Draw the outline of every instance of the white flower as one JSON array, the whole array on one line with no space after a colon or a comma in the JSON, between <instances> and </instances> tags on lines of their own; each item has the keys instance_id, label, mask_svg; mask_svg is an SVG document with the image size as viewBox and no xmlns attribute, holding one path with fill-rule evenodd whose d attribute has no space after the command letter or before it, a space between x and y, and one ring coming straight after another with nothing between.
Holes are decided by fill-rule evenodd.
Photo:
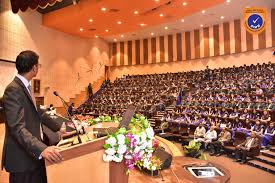
<instances>
[{"instance_id":1,"label":"white flower","mask_svg":"<svg viewBox=\"0 0 275 183\"><path fill-rule=\"evenodd\" d=\"M148 169L149 169L150 162L149 161L146 157L143 161L143 166Z\"/></svg>"},{"instance_id":2,"label":"white flower","mask_svg":"<svg viewBox=\"0 0 275 183\"><path fill-rule=\"evenodd\" d=\"M125 144L125 136L122 134L118 134L120 135L117 135L118 144L120 145Z\"/></svg>"},{"instance_id":3,"label":"white flower","mask_svg":"<svg viewBox=\"0 0 275 183\"><path fill-rule=\"evenodd\" d=\"M115 150L114 148L109 148L105 150L105 153L109 155L114 155L116 151Z\"/></svg>"},{"instance_id":4,"label":"white flower","mask_svg":"<svg viewBox=\"0 0 275 183\"><path fill-rule=\"evenodd\" d=\"M148 128L145 130L148 138L152 139L154 136L154 132L152 128Z\"/></svg>"},{"instance_id":5,"label":"white flower","mask_svg":"<svg viewBox=\"0 0 275 183\"><path fill-rule=\"evenodd\" d=\"M138 135L134 135L134 139L136 140L136 144L139 144L140 142L140 136Z\"/></svg>"},{"instance_id":6,"label":"white flower","mask_svg":"<svg viewBox=\"0 0 275 183\"><path fill-rule=\"evenodd\" d=\"M146 149L147 145L148 145L147 141L145 141L140 145L140 149Z\"/></svg>"},{"instance_id":7,"label":"white flower","mask_svg":"<svg viewBox=\"0 0 275 183\"><path fill-rule=\"evenodd\" d=\"M134 158L130 155L125 155L125 157L124 155L125 159L132 159Z\"/></svg>"},{"instance_id":8,"label":"white flower","mask_svg":"<svg viewBox=\"0 0 275 183\"><path fill-rule=\"evenodd\" d=\"M112 137L111 137L106 140L106 144L110 144L111 146L115 146L117 142L116 138Z\"/></svg>"},{"instance_id":9,"label":"white flower","mask_svg":"<svg viewBox=\"0 0 275 183\"><path fill-rule=\"evenodd\" d=\"M114 156L110 155L103 154L103 159L105 162L109 162L113 160L114 158Z\"/></svg>"},{"instance_id":10,"label":"white flower","mask_svg":"<svg viewBox=\"0 0 275 183\"><path fill-rule=\"evenodd\" d=\"M156 170L156 166L152 166L151 168L154 172Z\"/></svg>"},{"instance_id":11,"label":"white flower","mask_svg":"<svg viewBox=\"0 0 275 183\"><path fill-rule=\"evenodd\" d=\"M138 146L136 146L134 150L134 153L137 153L142 149Z\"/></svg>"},{"instance_id":12,"label":"white flower","mask_svg":"<svg viewBox=\"0 0 275 183\"><path fill-rule=\"evenodd\" d=\"M123 160L123 156L119 154L119 155L114 156L113 161L117 162L121 162Z\"/></svg>"},{"instance_id":13,"label":"white flower","mask_svg":"<svg viewBox=\"0 0 275 183\"><path fill-rule=\"evenodd\" d=\"M153 141L151 140L150 139L147 143L147 148L152 148L153 146Z\"/></svg>"},{"instance_id":14,"label":"white flower","mask_svg":"<svg viewBox=\"0 0 275 183\"><path fill-rule=\"evenodd\" d=\"M124 154L126 152L127 148L127 146L125 145L119 145L117 152L119 154Z\"/></svg>"},{"instance_id":15,"label":"white flower","mask_svg":"<svg viewBox=\"0 0 275 183\"><path fill-rule=\"evenodd\" d=\"M141 132L140 135L141 140L139 144L144 144L142 143L146 142L147 136L145 132Z\"/></svg>"}]
</instances>

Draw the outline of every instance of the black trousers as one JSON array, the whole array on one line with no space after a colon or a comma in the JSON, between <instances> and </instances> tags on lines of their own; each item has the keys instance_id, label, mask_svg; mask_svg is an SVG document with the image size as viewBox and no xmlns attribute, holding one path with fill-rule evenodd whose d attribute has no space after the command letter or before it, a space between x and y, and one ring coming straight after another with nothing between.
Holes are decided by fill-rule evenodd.
<instances>
[{"instance_id":1,"label":"black trousers","mask_svg":"<svg viewBox=\"0 0 275 183\"><path fill-rule=\"evenodd\" d=\"M41 161L41 166L38 168L32 171L26 172L20 172L10 173L9 178L9 183L47 183L47 181L45 165L44 161Z\"/></svg>"},{"instance_id":2,"label":"black trousers","mask_svg":"<svg viewBox=\"0 0 275 183\"><path fill-rule=\"evenodd\" d=\"M247 155L249 151L242 149L236 149L235 154L236 159L240 159L245 162L246 162L247 158Z\"/></svg>"},{"instance_id":3,"label":"black trousers","mask_svg":"<svg viewBox=\"0 0 275 183\"><path fill-rule=\"evenodd\" d=\"M209 145L210 149L210 153L212 153L216 154L217 152L217 154L221 152L221 150L223 147L222 143L219 141L213 141L215 142L211 142Z\"/></svg>"}]
</instances>

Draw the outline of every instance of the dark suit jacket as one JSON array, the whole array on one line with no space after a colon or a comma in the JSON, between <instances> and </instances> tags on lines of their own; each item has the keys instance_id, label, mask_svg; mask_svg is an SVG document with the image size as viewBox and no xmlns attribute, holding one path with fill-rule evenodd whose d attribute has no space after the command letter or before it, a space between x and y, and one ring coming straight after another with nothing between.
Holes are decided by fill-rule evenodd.
<instances>
[{"instance_id":1,"label":"dark suit jacket","mask_svg":"<svg viewBox=\"0 0 275 183\"><path fill-rule=\"evenodd\" d=\"M38 108L37 111L30 95L28 91L24 85L19 78L15 77L15 78L7 87L4 93L3 99L4 103L4 109L6 117L6 123L5 121L6 130L3 153L3 165L8 172L24 172L36 169L41 165L39 158L44 149L48 146L42 142L40 134L40 126L46 116ZM54 131L58 131L59 129L57 125L47 120L47 124L44 124Z\"/></svg>"},{"instance_id":2,"label":"dark suit jacket","mask_svg":"<svg viewBox=\"0 0 275 183\"><path fill-rule=\"evenodd\" d=\"M256 137L253 141L250 147L250 149L253 149L258 147L259 145L259 139ZM250 136L249 138L247 138L244 142L239 145L244 147L246 144L251 138Z\"/></svg>"}]
</instances>

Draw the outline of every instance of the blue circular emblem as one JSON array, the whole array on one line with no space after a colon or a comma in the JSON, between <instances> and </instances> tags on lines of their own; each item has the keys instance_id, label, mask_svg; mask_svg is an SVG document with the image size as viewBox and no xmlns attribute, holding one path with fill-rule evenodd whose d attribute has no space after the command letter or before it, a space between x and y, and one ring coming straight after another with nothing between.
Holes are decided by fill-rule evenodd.
<instances>
[{"instance_id":1,"label":"blue circular emblem","mask_svg":"<svg viewBox=\"0 0 275 183\"><path fill-rule=\"evenodd\" d=\"M262 17L258 14L253 14L249 16L247 20L247 24L250 29L254 31L258 31L259 30L264 26L264 22Z\"/></svg>"}]
</instances>

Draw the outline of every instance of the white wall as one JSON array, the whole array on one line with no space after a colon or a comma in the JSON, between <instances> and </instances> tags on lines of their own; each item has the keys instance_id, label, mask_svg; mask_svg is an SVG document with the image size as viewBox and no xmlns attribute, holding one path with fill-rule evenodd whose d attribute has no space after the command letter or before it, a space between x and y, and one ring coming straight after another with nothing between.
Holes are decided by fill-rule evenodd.
<instances>
[{"instance_id":1,"label":"white wall","mask_svg":"<svg viewBox=\"0 0 275 183\"><path fill-rule=\"evenodd\" d=\"M10 2L7 0L0 0L0 58L10 60L15 60L17 55L22 51L27 49L32 50L38 53L40 57L39 62L43 65L37 77L41 80L41 96L45 96L45 100L46 104L54 103L60 105L60 102L52 94L53 91L57 91L67 100L85 88L89 82L92 82L104 75L104 66L100 67L108 62L109 58L108 59L109 49L106 41L99 39L84 39L53 30L43 26L42 23L42 15L35 11L29 10L23 13L13 14L10 9ZM5 87L12 79L16 72L13 64L5 63L0 62L0 96L2 95ZM92 69L92 73L87 71Z\"/></svg>"}]
</instances>

